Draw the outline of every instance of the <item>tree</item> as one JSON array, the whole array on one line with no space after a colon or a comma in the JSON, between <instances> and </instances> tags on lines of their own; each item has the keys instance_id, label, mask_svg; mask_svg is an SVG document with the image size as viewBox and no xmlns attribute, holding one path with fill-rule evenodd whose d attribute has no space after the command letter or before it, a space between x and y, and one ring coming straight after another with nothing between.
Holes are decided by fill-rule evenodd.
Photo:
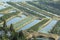
<instances>
[{"instance_id":1,"label":"tree","mask_svg":"<svg viewBox=\"0 0 60 40\"><path fill-rule=\"evenodd\" d=\"M25 36L24 35L22 29L19 33L19 37L21 38Z\"/></svg>"},{"instance_id":2,"label":"tree","mask_svg":"<svg viewBox=\"0 0 60 40\"><path fill-rule=\"evenodd\" d=\"M4 21L3 26L3 27L7 27L6 22L6 20L2 20Z\"/></svg>"},{"instance_id":3,"label":"tree","mask_svg":"<svg viewBox=\"0 0 60 40\"><path fill-rule=\"evenodd\" d=\"M2 40L9 40L8 36L5 34L2 36Z\"/></svg>"},{"instance_id":4,"label":"tree","mask_svg":"<svg viewBox=\"0 0 60 40\"><path fill-rule=\"evenodd\" d=\"M4 23L3 24L3 29L5 32L6 34L8 30L7 29L6 21L7 20L3 19Z\"/></svg>"},{"instance_id":5,"label":"tree","mask_svg":"<svg viewBox=\"0 0 60 40\"><path fill-rule=\"evenodd\" d=\"M19 33L15 32L13 37L12 40L18 40L18 34Z\"/></svg>"},{"instance_id":6,"label":"tree","mask_svg":"<svg viewBox=\"0 0 60 40\"><path fill-rule=\"evenodd\" d=\"M13 24L11 24L10 27L10 31L15 31L13 27Z\"/></svg>"}]
</instances>

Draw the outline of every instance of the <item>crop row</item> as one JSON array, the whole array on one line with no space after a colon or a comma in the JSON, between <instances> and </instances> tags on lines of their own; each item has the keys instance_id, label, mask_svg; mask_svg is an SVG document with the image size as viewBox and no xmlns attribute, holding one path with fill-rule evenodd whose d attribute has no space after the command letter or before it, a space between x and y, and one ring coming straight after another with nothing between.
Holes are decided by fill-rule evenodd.
<instances>
[{"instance_id":1,"label":"crop row","mask_svg":"<svg viewBox=\"0 0 60 40\"><path fill-rule=\"evenodd\" d=\"M43 20L30 28L27 30L31 30L38 31L40 27L48 21L50 20L48 19L43 19Z\"/></svg>"},{"instance_id":2,"label":"crop row","mask_svg":"<svg viewBox=\"0 0 60 40\"><path fill-rule=\"evenodd\" d=\"M26 2L37 7L40 9L45 10L52 13L57 14L59 15L60 13L60 11L57 9L47 5L41 3L40 5L40 3L32 2ZM51 14L50 13L50 15L51 15Z\"/></svg>"},{"instance_id":3,"label":"crop row","mask_svg":"<svg viewBox=\"0 0 60 40\"><path fill-rule=\"evenodd\" d=\"M44 18L46 17L41 15L37 14L36 13L36 12L26 9L28 8L23 7L11 2L9 2L7 3L18 9L25 12L35 15L40 17Z\"/></svg>"},{"instance_id":4,"label":"crop row","mask_svg":"<svg viewBox=\"0 0 60 40\"><path fill-rule=\"evenodd\" d=\"M9 6L10 7L5 8L1 10L0 11L1 12L11 9L13 8Z\"/></svg>"},{"instance_id":5,"label":"crop row","mask_svg":"<svg viewBox=\"0 0 60 40\"><path fill-rule=\"evenodd\" d=\"M16 12L8 13L1 17L0 18L0 23L5 19L6 20L11 17L20 13L19 11Z\"/></svg>"}]
</instances>

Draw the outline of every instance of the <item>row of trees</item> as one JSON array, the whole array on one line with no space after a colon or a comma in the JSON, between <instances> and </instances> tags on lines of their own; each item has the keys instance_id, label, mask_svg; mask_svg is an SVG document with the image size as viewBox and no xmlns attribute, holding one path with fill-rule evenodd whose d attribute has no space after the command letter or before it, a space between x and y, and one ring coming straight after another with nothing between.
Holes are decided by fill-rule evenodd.
<instances>
[{"instance_id":1,"label":"row of trees","mask_svg":"<svg viewBox=\"0 0 60 40\"><path fill-rule=\"evenodd\" d=\"M20 32L17 32L14 30L14 28L13 28L13 24L10 25L10 27L9 27L6 25L6 21L4 20L3 27L2 28L4 28L0 30L1 31L3 30L4 32L3 36L0 36L0 38L1 40L26 40L24 38L23 32L21 31ZM7 34L9 34L7 35ZM1 28L1 27L0 27ZM8 33L9 32L9 33ZM10 35L10 36L9 36Z\"/></svg>"},{"instance_id":2,"label":"row of trees","mask_svg":"<svg viewBox=\"0 0 60 40\"><path fill-rule=\"evenodd\" d=\"M11 26L9 28L6 24L6 21L4 20L3 26L2 29L3 27L2 31L3 30L5 34L2 35L4 36L0 36L0 40L27 40L26 38L27 34L31 33L34 32L33 30L29 31L28 29L25 33L24 31L16 32L14 28L13 29L13 24L9 25ZM10 36L7 35L8 32L10 32ZM34 37L33 36L34 39L33 40L38 40ZM29 40L31 40L31 39L32 38L28 39ZM0 29L0 31L1 31L1 30ZM26 34L26 32L27 32L27 33ZM28 33L28 32L29 32L30 33ZM50 39L51 39L51 38L50 37Z\"/></svg>"}]
</instances>

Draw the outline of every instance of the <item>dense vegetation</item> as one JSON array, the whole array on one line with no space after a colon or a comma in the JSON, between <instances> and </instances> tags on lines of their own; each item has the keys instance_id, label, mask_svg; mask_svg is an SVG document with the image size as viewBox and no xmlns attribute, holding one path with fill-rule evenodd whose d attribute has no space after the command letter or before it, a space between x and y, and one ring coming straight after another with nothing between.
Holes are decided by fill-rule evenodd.
<instances>
[{"instance_id":1,"label":"dense vegetation","mask_svg":"<svg viewBox=\"0 0 60 40\"><path fill-rule=\"evenodd\" d=\"M0 40L25 40L23 35L22 31L18 32L16 32L13 26L13 24L9 25L11 26L9 28L6 24L6 21L4 19L3 27L0 27Z\"/></svg>"},{"instance_id":2,"label":"dense vegetation","mask_svg":"<svg viewBox=\"0 0 60 40\"><path fill-rule=\"evenodd\" d=\"M28 2L28 3L37 7L43 10L45 10L52 13L60 15L60 10L47 5L43 3L32 2Z\"/></svg>"},{"instance_id":3,"label":"dense vegetation","mask_svg":"<svg viewBox=\"0 0 60 40\"><path fill-rule=\"evenodd\" d=\"M51 6L55 8L60 9L60 4L58 3L50 3L52 2L48 3L48 2L44 4Z\"/></svg>"},{"instance_id":4,"label":"dense vegetation","mask_svg":"<svg viewBox=\"0 0 60 40\"><path fill-rule=\"evenodd\" d=\"M57 23L51 31L51 33L60 35L60 21L57 22Z\"/></svg>"}]
</instances>

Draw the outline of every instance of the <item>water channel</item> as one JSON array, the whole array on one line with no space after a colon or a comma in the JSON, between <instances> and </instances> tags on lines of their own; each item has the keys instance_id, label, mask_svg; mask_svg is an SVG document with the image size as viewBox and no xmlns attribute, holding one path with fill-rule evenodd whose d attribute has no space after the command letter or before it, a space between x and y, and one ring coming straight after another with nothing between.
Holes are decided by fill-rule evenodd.
<instances>
[{"instance_id":1,"label":"water channel","mask_svg":"<svg viewBox=\"0 0 60 40\"><path fill-rule=\"evenodd\" d=\"M52 20L49 24L42 29L37 32L40 32L47 33L54 27L57 22L57 20Z\"/></svg>"},{"instance_id":2,"label":"water channel","mask_svg":"<svg viewBox=\"0 0 60 40\"><path fill-rule=\"evenodd\" d=\"M50 23L42 29L37 32L43 32L43 33L48 33L54 26L57 23L57 20L53 20ZM24 19L26 16L25 15L21 15L21 17L16 17L12 19L7 22L7 25L9 25L18 22ZM23 27L24 27L17 31L24 30L27 29L38 23L38 22L40 22L41 20L35 20L34 21ZM5 8L4 6L0 6L0 11L1 9ZM6 1L10 1L10 0L1 0L1 1L5 1L6 2ZM3 16L3 14L0 14L0 17L2 17ZM38 39L38 40L45 40L45 39ZM16 1L16 0L13 0L13 1ZM19 0L17 0L18 2ZM20 0L21 1L21 0ZM39 14L39 13L38 13ZM42 15L42 14L41 14ZM46 17L47 17L47 16ZM49 17L48 18L49 18ZM47 40L47 39L46 40Z\"/></svg>"},{"instance_id":3,"label":"water channel","mask_svg":"<svg viewBox=\"0 0 60 40\"><path fill-rule=\"evenodd\" d=\"M16 17L12 19L7 22L7 25L14 24L15 24L15 23L20 21L26 17L25 15L21 15L21 17Z\"/></svg>"},{"instance_id":4,"label":"water channel","mask_svg":"<svg viewBox=\"0 0 60 40\"><path fill-rule=\"evenodd\" d=\"M25 30L31 27L41 21L42 20L34 20L34 21L28 24L19 30L17 31L24 30Z\"/></svg>"},{"instance_id":5,"label":"water channel","mask_svg":"<svg viewBox=\"0 0 60 40\"><path fill-rule=\"evenodd\" d=\"M5 14L0 14L0 18L1 17Z\"/></svg>"}]
</instances>

